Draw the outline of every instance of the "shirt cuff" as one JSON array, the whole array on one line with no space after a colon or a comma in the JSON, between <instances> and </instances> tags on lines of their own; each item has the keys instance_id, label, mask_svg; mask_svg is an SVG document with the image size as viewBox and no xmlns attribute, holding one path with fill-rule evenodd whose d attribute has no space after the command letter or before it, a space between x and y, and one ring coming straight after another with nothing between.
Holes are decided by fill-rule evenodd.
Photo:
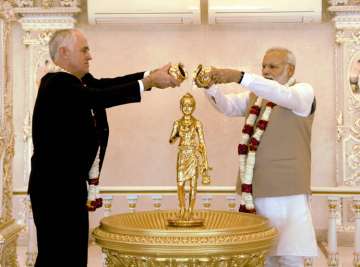
<instances>
[{"instance_id":1,"label":"shirt cuff","mask_svg":"<svg viewBox=\"0 0 360 267\"><path fill-rule=\"evenodd\" d=\"M218 91L218 87L216 85L212 85L212 86L205 90L203 90L207 93L206 94L210 100L213 104L216 104L216 99L215 97Z\"/></svg>"},{"instance_id":2,"label":"shirt cuff","mask_svg":"<svg viewBox=\"0 0 360 267\"><path fill-rule=\"evenodd\" d=\"M254 81L255 77L252 75L248 73L244 73L243 77L240 84L245 87L247 87L250 83Z\"/></svg>"},{"instance_id":3,"label":"shirt cuff","mask_svg":"<svg viewBox=\"0 0 360 267\"><path fill-rule=\"evenodd\" d=\"M150 75L150 71L145 71L144 74L143 78L148 77L146 76Z\"/></svg>"},{"instance_id":4,"label":"shirt cuff","mask_svg":"<svg viewBox=\"0 0 360 267\"><path fill-rule=\"evenodd\" d=\"M142 80L138 80L139 85L140 89L140 93L143 93L144 91L144 86Z\"/></svg>"},{"instance_id":5,"label":"shirt cuff","mask_svg":"<svg viewBox=\"0 0 360 267\"><path fill-rule=\"evenodd\" d=\"M215 85L210 86L208 89L205 90L205 91L207 95L212 96L214 97L216 94L218 90L217 86Z\"/></svg>"},{"instance_id":6,"label":"shirt cuff","mask_svg":"<svg viewBox=\"0 0 360 267\"><path fill-rule=\"evenodd\" d=\"M144 88L143 82L140 80L138 80L140 88L140 93L143 93L145 91ZM150 75L150 71L145 71L143 77L144 78Z\"/></svg>"}]
</instances>

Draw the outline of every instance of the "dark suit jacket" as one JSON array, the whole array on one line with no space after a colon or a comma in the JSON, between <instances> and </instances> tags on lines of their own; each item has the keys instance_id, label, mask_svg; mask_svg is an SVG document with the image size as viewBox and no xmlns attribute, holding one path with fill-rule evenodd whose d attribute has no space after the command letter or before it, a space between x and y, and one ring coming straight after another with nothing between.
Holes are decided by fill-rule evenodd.
<instances>
[{"instance_id":1,"label":"dark suit jacket","mask_svg":"<svg viewBox=\"0 0 360 267\"><path fill-rule=\"evenodd\" d=\"M89 74L85 75L81 81L73 75L63 72L46 74L42 79L35 104L33 115L32 134L34 150L31 162L31 171L28 190L31 201L34 221L37 229L38 254L35 266L40 267L74 266L81 267L87 267L88 232L89 228L88 213L86 206L87 196L87 184L88 174L100 146L100 166L104 157L109 132L105 109L117 105L141 101L138 79L143 79L143 72L111 79L95 79Z\"/></svg>"},{"instance_id":2,"label":"dark suit jacket","mask_svg":"<svg viewBox=\"0 0 360 267\"><path fill-rule=\"evenodd\" d=\"M33 115L32 135L34 148L32 159L32 166L28 190L30 194L39 194L44 195L52 191L58 193L55 185L66 184L66 193L69 198L73 197L78 198L79 191L83 193L82 200L86 200L86 192L84 192L84 182L88 177L88 173L95 158L98 147L101 147L100 153L101 165L104 157L108 136L108 126L105 109L117 105L141 101L138 80L143 78L143 72L120 77L108 79L96 79L90 74L86 74L81 81L73 75L63 72L56 73L49 73L42 78L35 105ZM93 114L95 114L96 128L95 123ZM61 190L65 190L64 186Z\"/></svg>"}]
</instances>

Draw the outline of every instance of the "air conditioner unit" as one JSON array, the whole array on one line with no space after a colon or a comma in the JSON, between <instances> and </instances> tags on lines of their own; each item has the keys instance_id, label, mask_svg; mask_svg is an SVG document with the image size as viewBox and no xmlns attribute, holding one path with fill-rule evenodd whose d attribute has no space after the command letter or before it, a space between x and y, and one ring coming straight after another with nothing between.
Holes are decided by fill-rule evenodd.
<instances>
[{"instance_id":1,"label":"air conditioner unit","mask_svg":"<svg viewBox=\"0 0 360 267\"><path fill-rule=\"evenodd\" d=\"M291 22L296 23L319 22L321 21L322 7L322 0L276 0L272 1L268 0L208 0L208 6L209 24L221 24L255 22L287 23Z\"/></svg>"},{"instance_id":2,"label":"air conditioner unit","mask_svg":"<svg viewBox=\"0 0 360 267\"><path fill-rule=\"evenodd\" d=\"M200 0L121 0L87 0L88 18L89 24L110 24L114 23L119 24L195 24L200 24Z\"/></svg>"}]
</instances>

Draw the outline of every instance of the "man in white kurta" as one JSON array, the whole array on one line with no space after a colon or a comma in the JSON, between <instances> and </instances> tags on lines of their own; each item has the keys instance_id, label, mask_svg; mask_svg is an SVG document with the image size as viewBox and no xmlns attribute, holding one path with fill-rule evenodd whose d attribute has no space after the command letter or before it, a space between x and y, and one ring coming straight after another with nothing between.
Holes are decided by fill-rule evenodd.
<instances>
[{"instance_id":1,"label":"man in white kurta","mask_svg":"<svg viewBox=\"0 0 360 267\"><path fill-rule=\"evenodd\" d=\"M312 85L305 83L297 83L293 77L295 66L295 57L289 50L282 48L272 48L267 51L264 57L262 65L262 76L242 72L237 70L212 68L210 75L213 84L204 91L216 109L228 116L244 116L248 115L251 95L260 97L277 105L273 115L270 115L268 130L264 130L264 140L268 131L274 131L270 128L274 122L278 127L292 127L293 124L280 125L283 122L275 122L276 112L288 113L285 117L293 117L294 125L305 125L302 129L306 129L306 125L311 125L303 132L308 133L308 139L310 140L312 118L315 108L315 99ZM317 245L310 212L307 193L310 192L310 182L305 182L301 189L286 188L279 192L273 187L275 193L265 191L270 189L265 189L264 193L259 191L258 197L256 191L256 184L254 184L255 207L257 214L267 217L279 232L279 238L277 243L270 252L265 264L266 267L304 267L304 257L313 257L317 255ZM236 94L230 94L224 95L221 90L214 84L221 83L231 83L238 82L249 91ZM310 162L310 145L309 141L303 151L309 151L308 161ZM310 178L310 164L305 164L306 172ZM275 175L272 176L276 184ZM255 170L257 165L255 160ZM289 180L294 179L289 176ZM272 148L276 150L277 146ZM269 179L272 179L270 174ZM261 141L259 147L261 148Z\"/></svg>"}]
</instances>

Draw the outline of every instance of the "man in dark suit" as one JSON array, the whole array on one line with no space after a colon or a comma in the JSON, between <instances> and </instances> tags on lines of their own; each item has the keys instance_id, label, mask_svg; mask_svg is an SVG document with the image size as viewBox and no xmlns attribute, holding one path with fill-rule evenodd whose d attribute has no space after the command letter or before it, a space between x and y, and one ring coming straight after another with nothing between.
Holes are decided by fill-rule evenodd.
<instances>
[{"instance_id":1,"label":"man in dark suit","mask_svg":"<svg viewBox=\"0 0 360 267\"><path fill-rule=\"evenodd\" d=\"M50 55L55 64L65 71L46 74L41 81L33 113L32 135L34 148L28 192L30 196L35 224L37 231L38 254L35 266L40 267L72 266L77 267L87 267L87 256L89 223L87 205L87 180L95 177L89 177L90 170L95 166L97 177L100 173L108 136L108 126L105 109L113 106L140 101L142 92L148 90L153 87L162 88L179 86L179 82L168 74L170 64L149 73L141 72L110 79L95 79L89 72L89 62L91 58L87 41L83 34L77 30L63 30L55 33L49 43Z\"/></svg>"}]
</instances>

